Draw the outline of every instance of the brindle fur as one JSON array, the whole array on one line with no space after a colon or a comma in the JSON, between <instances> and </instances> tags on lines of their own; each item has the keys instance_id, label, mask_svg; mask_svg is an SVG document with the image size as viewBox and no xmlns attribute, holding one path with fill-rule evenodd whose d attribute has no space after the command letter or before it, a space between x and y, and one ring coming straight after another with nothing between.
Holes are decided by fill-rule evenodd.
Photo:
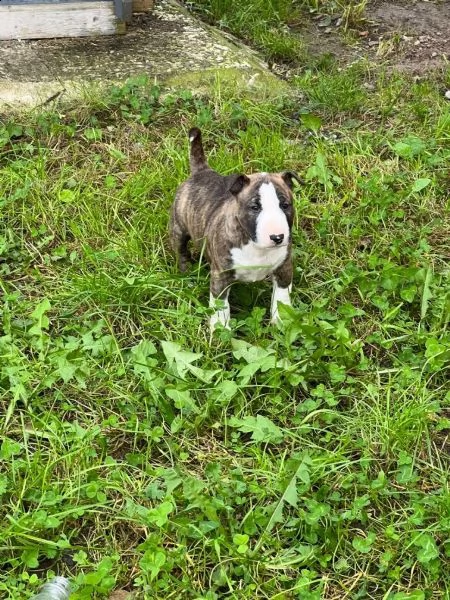
<instances>
[{"instance_id":1,"label":"brindle fur","mask_svg":"<svg viewBox=\"0 0 450 600\"><path fill-rule=\"evenodd\" d=\"M173 249L177 256L180 270L184 272L192 257L187 245L191 240L196 246L205 243L205 252L211 268L210 290L213 297L222 299L227 297L229 287L236 277L232 264L230 252L232 248L242 247L252 239L252 225L255 219L248 208L253 196L262 183L272 182L278 195L283 197L289 204L286 215L290 229L294 218L293 196L292 192L293 180L299 178L295 173L289 172L270 174L256 173L248 176L240 174L222 176L208 166L203 150L200 130L194 127L189 133L191 144L190 160L191 172L189 179L180 185L177 191L170 218L170 237ZM284 288L291 284L293 273L291 246L291 240L289 240L286 259L273 275L278 285Z\"/></svg>"}]
</instances>

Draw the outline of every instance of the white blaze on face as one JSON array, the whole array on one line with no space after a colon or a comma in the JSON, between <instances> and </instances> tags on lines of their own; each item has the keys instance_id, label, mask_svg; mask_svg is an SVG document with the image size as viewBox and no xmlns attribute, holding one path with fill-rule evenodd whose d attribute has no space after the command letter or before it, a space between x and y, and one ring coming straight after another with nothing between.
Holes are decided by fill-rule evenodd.
<instances>
[{"instance_id":1,"label":"white blaze on face","mask_svg":"<svg viewBox=\"0 0 450 600\"><path fill-rule=\"evenodd\" d=\"M259 193L261 205L261 210L257 217L256 226L256 244L265 247L271 247L275 245L270 238L271 235L284 235L282 245L286 245L289 240L289 227L286 216L280 206L280 201L277 195L273 183L269 182L261 185L259 189Z\"/></svg>"}]
</instances>

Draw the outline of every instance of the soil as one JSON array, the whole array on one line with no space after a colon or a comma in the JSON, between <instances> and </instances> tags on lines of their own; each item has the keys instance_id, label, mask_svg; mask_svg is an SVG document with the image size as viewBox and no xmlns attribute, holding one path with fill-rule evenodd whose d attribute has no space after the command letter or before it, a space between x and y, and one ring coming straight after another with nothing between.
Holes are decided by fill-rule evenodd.
<instances>
[{"instance_id":1,"label":"soil","mask_svg":"<svg viewBox=\"0 0 450 600\"><path fill-rule=\"evenodd\" d=\"M369 0L365 13L365 17L344 36L342 32L342 22L338 15L332 18L325 15L319 15L309 23L297 28L312 56L318 57L328 53L334 55L339 62L346 64L365 58L372 62L383 62L395 69L420 76L431 70L442 68L450 61L450 0L435 2L424 0L397 0L393 2L388 0Z\"/></svg>"}]
</instances>

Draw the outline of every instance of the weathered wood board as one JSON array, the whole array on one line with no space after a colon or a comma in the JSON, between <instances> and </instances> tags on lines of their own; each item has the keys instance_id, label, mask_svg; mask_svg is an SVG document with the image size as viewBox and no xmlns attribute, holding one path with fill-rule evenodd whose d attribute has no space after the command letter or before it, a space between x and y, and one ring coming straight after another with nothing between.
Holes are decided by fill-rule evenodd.
<instances>
[{"instance_id":1,"label":"weathered wood board","mask_svg":"<svg viewBox=\"0 0 450 600\"><path fill-rule=\"evenodd\" d=\"M145 12L149 11L153 8L154 4L154 0L133 0L132 4L132 8L133 12Z\"/></svg>"},{"instance_id":2,"label":"weathered wood board","mask_svg":"<svg viewBox=\"0 0 450 600\"><path fill-rule=\"evenodd\" d=\"M114 1L87 1L30 4L26 3L13 5L0 5L0 40L17 39L33 39L63 37L72 37L104 35L111 35L125 32L125 24L118 20L115 14Z\"/></svg>"}]
</instances>

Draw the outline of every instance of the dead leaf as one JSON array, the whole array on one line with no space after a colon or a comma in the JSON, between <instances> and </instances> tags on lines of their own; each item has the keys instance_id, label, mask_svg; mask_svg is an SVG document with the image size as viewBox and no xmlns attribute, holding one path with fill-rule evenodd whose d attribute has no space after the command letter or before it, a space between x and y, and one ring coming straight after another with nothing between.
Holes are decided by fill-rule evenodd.
<instances>
[{"instance_id":1,"label":"dead leaf","mask_svg":"<svg viewBox=\"0 0 450 600\"><path fill-rule=\"evenodd\" d=\"M110 600L132 600L133 597L131 593L125 590L115 590L110 594L109 599Z\"/></svg>"}]
</instances>

